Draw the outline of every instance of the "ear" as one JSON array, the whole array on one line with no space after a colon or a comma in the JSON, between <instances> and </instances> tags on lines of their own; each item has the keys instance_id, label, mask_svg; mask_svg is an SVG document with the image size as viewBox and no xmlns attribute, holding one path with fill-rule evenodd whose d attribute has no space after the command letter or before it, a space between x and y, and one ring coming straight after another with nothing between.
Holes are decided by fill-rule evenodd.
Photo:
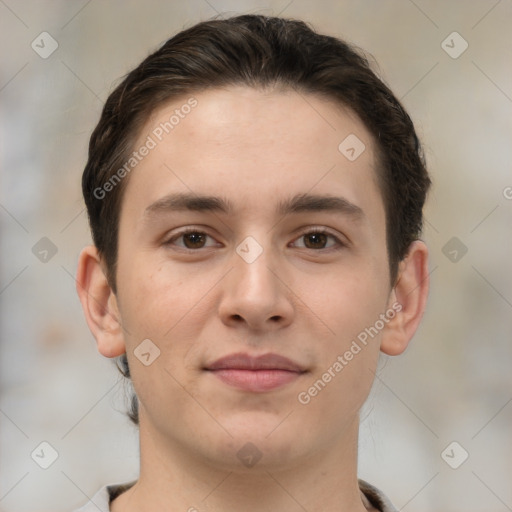
<instances>
[{"instance_id":1,"label":"ear","mask_svg":"<svg viewBox=\"0 0 512 512\"><path fill-rule=\"evenodd\" d=\"M106 357L113 358L125 353L125 344L116 297L109 284L104 273L98 251L95 246L88 246L82 250L79 259L76 281L76 287L88 325L97 342L99 352Z\"/></svg>"},{"instance_id":2,"label":"ear","mask_svg":"<svg viewBox=\"0 0 512 512\"><path fill-rule=\"evenodd\" d=\"M398 355L404 352L418 327L424 312L429 288L428 257L428 249L422 241L416 241L411 244L407 255L400 264L397 282L390 295L388 306L388 311L392 310L396 312L393 318L387 323L383 332L381 344L381 351L389 355Z\"/></svg>"}]
</instances>

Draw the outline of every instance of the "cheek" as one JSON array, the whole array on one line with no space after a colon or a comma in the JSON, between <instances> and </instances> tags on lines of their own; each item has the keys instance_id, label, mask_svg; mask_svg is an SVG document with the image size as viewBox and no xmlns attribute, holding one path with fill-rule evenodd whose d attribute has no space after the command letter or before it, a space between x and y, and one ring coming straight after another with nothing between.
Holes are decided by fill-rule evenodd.
<instances>
[{"instance_id":1,"label":"cheek","mask_svg":"<svg viewBox=\"0 0 512 512\"><path fill-rule=\"evenodd\" d=\"M323 323L329 327L329 332L318 341L323 344L320 358L309 380L304 385L299 391L297 398L301 408L308 414L308 421L318 417L318 428L322 428L323 422L335 425L343 425L347 418L357 414L368 396L375 377L374 373L378 362L381 331L372 329L385 310L386 300L386 287L380 284L372 273L368 272L360 277L352 273L329 280L323 294L315 294L316 310Z\"/></svg>"},{"instance_id":2,"label":"cheek","mask_svg":"<svg viewBox=\"0 0 512 512\"><path fill-rule=\"evenodd\" d=\"M370 389L374 376L370 370L375 370L378 361L383 323L380 319L386 309L388 292L387 281L387 274L377 273L368 268L364 271L340 273L339 277L329 280L324 289L324 294L316 294L318 315L329 329L329 333L322 340L324 345L321 358L315 372L315 378L321 380L320 387L327 381L329 390L323 394L323 400L347 401L346 405L350 408L349 401L356 407L361 405Z\"/></svg>"},{"instance_id":3,"label":"cheek","mask_svg":"<svg viewBox=\"0 0 512 512\"><path fill-rule=\"evenodd\" d=\"M187 400L173 376L182 382L183 362L192 340L197 338L201 323L191 321L200 309L201 298L204 294L202 287L160 263L153 265L141 258L139 262L134 257L133 264L134 271L125 274L123 284L119 291L122 302L120 310L125 331L126 348L134 385L141 402L150 408L152 403L159 397L169 394L173 396L174 406L179 406L181 400ZM141 354L151 352L151 361L147 366ZM148 349L148 339L158 348L156 349L150 344Z\"/></svg>"},{"instance_id":4,"label":"cheek","mask_svg":"<svg viewBox=\"0 0 512 512\"><path fill-rule=\"evenodd\" d=\"M126 329L127 345L134 346L142 340L148 338L154 341L163 352L172 349L177 357L188 349L191 342L198 338L206 316L212 314L211 292L222 275L222 269L207 271L172 263L161 256L141 253L133 258L131 264L132 270L125 272L127 265L119 273L120 292L122 299L122 317Z\"/></svg>"},{"instance_id":5,"label":"cheek","mask_svg":"<svg viewBox=\"0 0 512 512\"><path fill-rule=\"evenodd\" d=\"M354 338L367 327L374 324L384 310L387 299L387 275L377 274L370 267L356 270L352 269L325 280L325 286L315 289L315 299L318 305L318 312L322 311L322 318L334 333L333 337L339 340L342 344L349 340Z\"/></svg>"},{"instance_id":6,"label":"cheek","mask_svg":"<svg viewBox=\"0 0 512 512\"><path fill-rule=\"evenodd\" d=\"M159 338L164 325L172 322L172 315L176 305L172 298L178 296L181 283L179 279L170 279L169 275L164 274L162 265L145 257L144 253L132 254L129 259L120 257L118 264L118 272L117 276L122 318L127 336L135 344L138 338ZM127 249L120 247L120 254L130 254Z\"/></svg>"}]
</instances>

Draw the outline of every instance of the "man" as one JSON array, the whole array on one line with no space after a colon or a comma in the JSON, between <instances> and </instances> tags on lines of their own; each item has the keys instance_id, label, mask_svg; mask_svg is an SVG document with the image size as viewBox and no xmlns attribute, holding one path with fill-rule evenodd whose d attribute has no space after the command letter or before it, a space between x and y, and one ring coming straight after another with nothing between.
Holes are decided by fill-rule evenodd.
<instances>
[{"instance_id":1,"label":"man","mask_svg":"<svg viewBox=\"0 0 512 512\"><path fill-rule=\"evenodd\" d=\"M120 358L124 374L132 379L135 391L130 417L140 425L140 478L135 482L105 487L82 509L121 512L153 510L223 511L333 511L395 510L383 493L357 478L358 414L371 389L380 352L393 356L404 352L422 317L428 292L427 248L420 238L423 205L430 184L413 124L390 90L374 75L364 57L341 40L317 34L301 21L247 15L201 23L176 35L129 74L108 99L92 138L82 184L95 244L81 251L76 285L88 324L103 356Z\"/></svg>"}]
</instances>

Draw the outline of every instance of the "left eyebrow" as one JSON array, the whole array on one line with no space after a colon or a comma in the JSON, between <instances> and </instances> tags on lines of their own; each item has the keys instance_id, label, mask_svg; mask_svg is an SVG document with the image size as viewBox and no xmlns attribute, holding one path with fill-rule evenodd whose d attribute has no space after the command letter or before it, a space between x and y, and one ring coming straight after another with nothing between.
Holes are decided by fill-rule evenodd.
<instances>
[{"instance_id":1,"label":"left eyebrow","mask_svg":"<svg viewBox=\"0 0 512 512\"><path fill-rule=\"evenodd\" d=\"M295 213L319 211L324 211L344 214L357 220L359 220L365 217L364 211L359 207L345 198L341 197L325 195L299 194L286 201L281 201L278 205L277 212L282 216Z\"/></svg>"}]
</instances>

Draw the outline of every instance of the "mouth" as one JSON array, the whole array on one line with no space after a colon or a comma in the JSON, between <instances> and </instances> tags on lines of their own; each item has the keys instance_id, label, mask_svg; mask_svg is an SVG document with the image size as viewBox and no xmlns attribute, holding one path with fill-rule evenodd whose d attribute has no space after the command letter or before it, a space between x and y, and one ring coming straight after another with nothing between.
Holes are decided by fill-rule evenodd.
<instances>
[{"instance_id":1,"label":"mouth","mask_svg":"<svg viewBox=\"0 0 512 512\"><path fill-rule=\"evenodd\" d=\"M279 388L294 381L308 371L299 364L285 357L275 354L267 354L256 357L241 353L237 353L219 359L203 368L228 385L248 392L265 392Z\"/></svg>"}]
</instances>

